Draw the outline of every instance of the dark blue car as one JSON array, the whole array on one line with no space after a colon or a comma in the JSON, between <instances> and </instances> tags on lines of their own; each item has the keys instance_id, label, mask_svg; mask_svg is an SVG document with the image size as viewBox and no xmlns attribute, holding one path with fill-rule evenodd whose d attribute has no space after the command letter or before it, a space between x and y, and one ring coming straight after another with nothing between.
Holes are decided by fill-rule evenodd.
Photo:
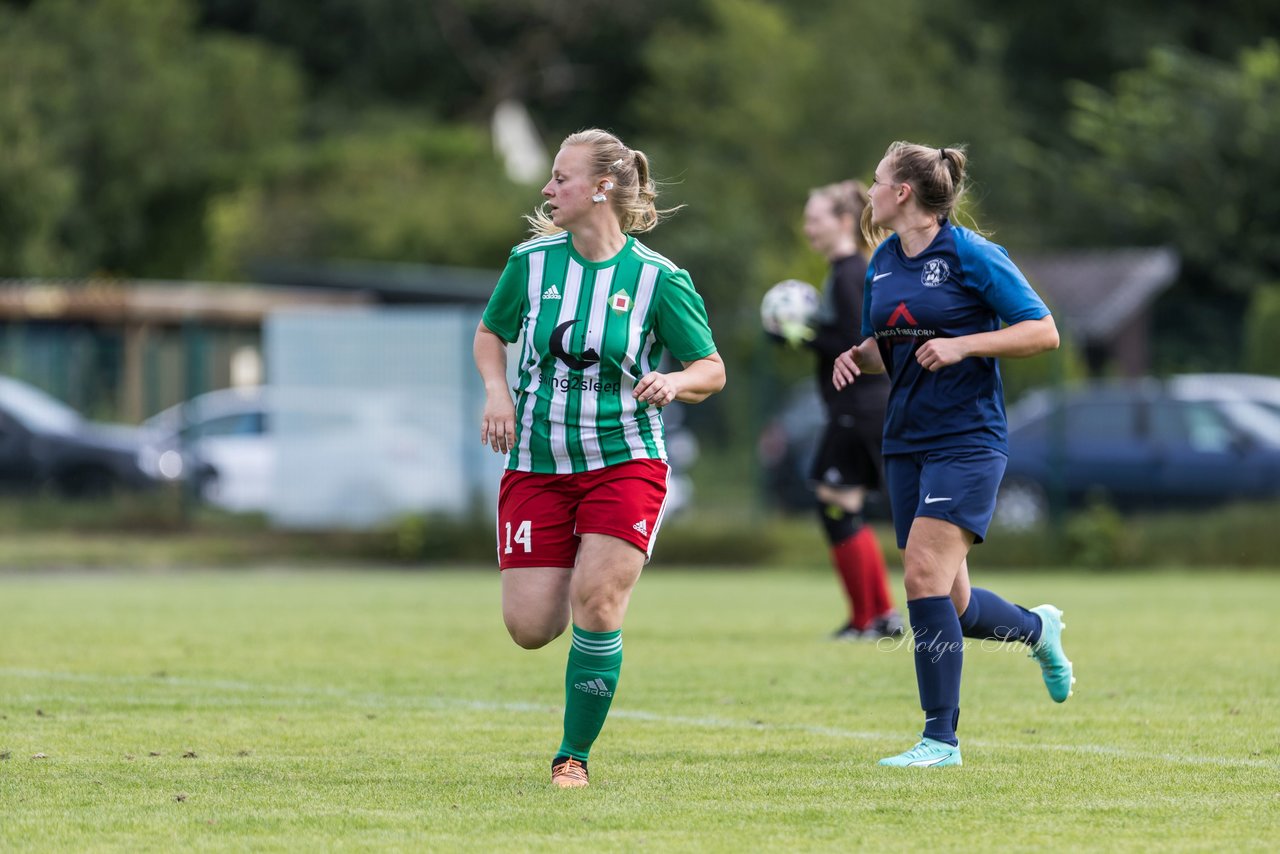
<instances>
[{"instance_id":1,"label":"dark blue car","mask_svg":"<svg viewBox=\"0 0 1280 854\"><path fill-rule=\"evenodd\" d=\"M1204 381L1202 375L1196 383L1177 379L1098 383L1030 393L1010 409L1010 458L998 501L996 523L1022 529L1042 522L1047 516L1050 496L1058 488L1070 506L1079 506L1096 495L1123 512L1216 506L1236 501L1280 498L1280 416L1228 387Z\"/></svg>"},{"instance_id":2,"label":"dark blue car","mask_svg":"<svg viewBox=\"0 0 1280 854\"><path fill-rule=\"evenodd\" d=\"M28 494L47 489L61 496L72 498L104 498L121 489L143 490L158 483L143 470L141 462L145 446L144 437L137 427L90 422L65 404L36 387L7 376L0 376L0 493Z\"/></svg>"}]
</instances>

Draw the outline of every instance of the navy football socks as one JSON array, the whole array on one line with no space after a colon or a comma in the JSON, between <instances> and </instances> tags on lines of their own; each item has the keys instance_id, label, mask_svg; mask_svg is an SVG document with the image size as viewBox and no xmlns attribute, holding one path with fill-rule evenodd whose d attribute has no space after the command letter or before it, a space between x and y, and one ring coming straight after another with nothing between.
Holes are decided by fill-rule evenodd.
<instances>
[{"instance_id":1,"label":"navy football socks","mask_svg":"<svg viewBox=\"0 0 1280 854\"><path fill-rule=\"evenodd\" d=\"M960 621L949 596L933 596L908 601L907 606L914 639L914 654L919 696L925 715L924 737L958 746L956 727L958 723L960 685L963 660L963 637Z\"/></svg>"},{"instance_id":2,"label":"navy football socks","mask_svg":"<svg viewBox=\"0 0 1280 854\"><path fill-rule=\"evenodd\" d=\"M1041 631L1041 621L1039 616L1022 607L1007 601L991 591L975 587L971 589L969 605L959 619L964 637L979 639L992 639L1006 641L1020 641L1033 646L1039 639Z\"/></svg>"}]
</instances>

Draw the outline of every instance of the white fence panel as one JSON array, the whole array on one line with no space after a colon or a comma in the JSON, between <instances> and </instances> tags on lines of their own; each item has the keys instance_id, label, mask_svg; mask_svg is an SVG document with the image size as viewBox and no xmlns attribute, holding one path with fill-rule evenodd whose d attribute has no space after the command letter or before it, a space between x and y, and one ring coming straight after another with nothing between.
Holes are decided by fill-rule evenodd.
<instances>
[{"instance_id":1,"label":"white fence panel","mask_svg":"<svg viewBox=\"0 0 1280 854\"><path fill-rule=\"evenodd\" d=\"M442 306L409 308L288 310L271 315L263 328L268 385L285 399L270 430L277 447L270 516L276 525L298 528L369 528L408 514L440 513L459 516L475 511L492 512L505 459L479 444L479 420L483 405L483 389L472 360L472 342L481 307Z\"/></svg>"}]
</instances>

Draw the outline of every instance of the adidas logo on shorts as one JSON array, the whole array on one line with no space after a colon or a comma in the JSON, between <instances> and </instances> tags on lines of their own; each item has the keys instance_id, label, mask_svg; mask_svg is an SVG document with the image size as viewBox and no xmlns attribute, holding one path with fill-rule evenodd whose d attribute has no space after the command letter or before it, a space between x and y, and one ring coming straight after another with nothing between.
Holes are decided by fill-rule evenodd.
<instances>
[{"instance_id":1,"label":"adidas logo on shorts","mask_svg":"<svg viewBox=\"0 0 1280 854\"><path fill-rule=\"evenodd\" d=\"M646 522L646 520L642 519L631 527L636 531L647 537L649 533Z\"/></svg>"}]
</instances>

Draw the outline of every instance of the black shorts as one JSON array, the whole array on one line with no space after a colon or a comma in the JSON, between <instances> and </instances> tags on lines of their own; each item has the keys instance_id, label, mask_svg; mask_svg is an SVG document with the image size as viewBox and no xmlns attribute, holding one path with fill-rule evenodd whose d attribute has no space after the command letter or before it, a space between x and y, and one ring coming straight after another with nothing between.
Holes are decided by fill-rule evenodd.
<instances>
[{"instance_id":1,"label":"black shorts","mask_svg":"<svg viewBox=\"0 0 1280 854\"><path fill-rule=\"evenodd\" d=\"M869 490L879 490L883 483L883 462L881 454L883 431L883 421L872 418L837 415L829 420L817 450L810 472L810 480L815 484L825 484L835 487L863 487Z\"/></svg>"}]
</instances>

